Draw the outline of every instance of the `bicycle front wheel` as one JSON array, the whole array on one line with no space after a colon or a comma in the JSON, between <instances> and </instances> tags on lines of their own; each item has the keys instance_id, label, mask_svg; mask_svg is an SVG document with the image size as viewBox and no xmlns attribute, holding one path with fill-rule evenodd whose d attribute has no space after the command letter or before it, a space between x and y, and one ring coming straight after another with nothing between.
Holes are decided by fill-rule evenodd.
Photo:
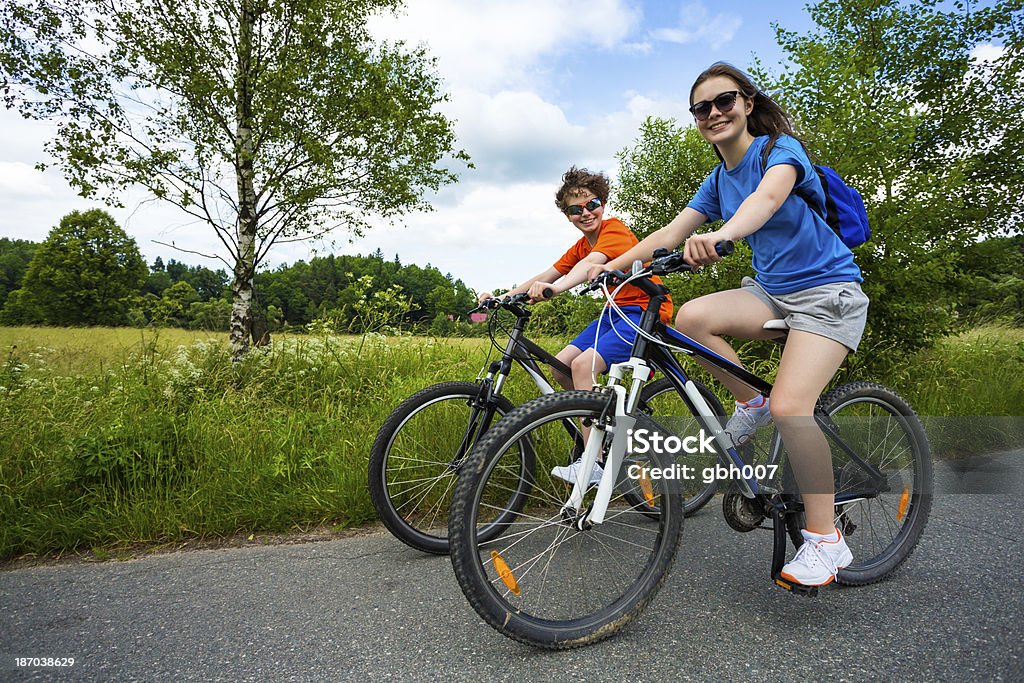
<instances>
[{"instance_id":1,"label":"bicycle front wheel","mask_svg":"<svg viewBox=\"0 0 1024 683\"><path fill-rule=\"evenodd\" d=\"M856 382L838 387L821 397L820 404L829 416L841 439L864 460L874 466L885 477L881 487L872 482L863 469L843 450L832 443L836 498L836 526L844 535L853 555L853 564L837 573L836 582L847 585L865 585L878 581L894 570L908 558L922 534L930 513L932 501L932 461L928 440L920 420L907 402L892 390L882 385L869 382ZM790 536L797 540L803 520L803 513L789 517Z\"/></svg>"},{"instance_id":2,"label":"bicycle front wheel","mask_svg":"<svg viewBox=\"0 0 1024 683\"><path fill-rule=\"evenodd\" d=\"M462 471L453 497L449 523L452 562L458 581L469 602L488 624L507 636L534 646L556 649L580 646L607 638L639 614L661 586L672 563L683 521L682 498L661 480L651 480L653 501L660 511L654 519L643 514L619 492L614 492L603 522L581 530L578 520L590 510L597 487L590 487L579 510L564 510L572 486L550 475L551 468L562 463L575 444L562 421L571 420L595 424L608 405L608 396L586 391L567 391L534 399L509 414L479 442ZM509 492L498 468L509 449L515 450L523 440L530 440L537 457L536 477L518 517L504 524L503 532L489 544L477 532L504 511L489 501ZM594 428L590 438L612 439L604 431Z\"/></svg>"},{"instance_id":3,"label":"bicycle front wheel","mask_svg":"<svg viewBox=\"0 0 1024 683\"><path fill-rule=\"evenodd\" d=\"M372 446L368 472L369 491L379 518L394 536L411 547L434 554L446 554L449 550L447 518L457 474L473 446L490 426L513 409L513 404L504 396L492 396L489 404L482 408L475 405L481 392L480 384L466 382L446 382L423 389L402 402L384 422ZM510 516L522 504L525 486L533 467L533 458L528 443L521 448L510 449L499 470L509 483L508 495L503 501ZM495 528L480 530L483 535L498 533Z\"/></svg>"}]
</instances>

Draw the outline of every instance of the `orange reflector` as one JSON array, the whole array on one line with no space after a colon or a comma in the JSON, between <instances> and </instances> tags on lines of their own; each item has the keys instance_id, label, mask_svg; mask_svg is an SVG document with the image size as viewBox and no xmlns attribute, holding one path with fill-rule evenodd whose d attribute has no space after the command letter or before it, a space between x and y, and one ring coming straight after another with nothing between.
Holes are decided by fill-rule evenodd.
<instances>
[{"instance_id":1,"label":"orange reflector","mask_svg":"<svg viewBox=\"0 0 1024 683\"><path fill-rule=\"evenodd\" d=\"M497 551L491 551L491 559L501 579L508 589L516 596L520 596L521 591L515 578L507 564Z\"/></svg>"},{"instance_id":2,"label":"orange reflector","mask_svg":"<svg viewBox=\"0 0 1024 683\"><path fill-rule=\"evenodd\" d=\"M641 469L640 477L638 481L646 502L646 505L650 508L655 508L653 488L650 481L647 476L646 469Z\"/></svg>"},{"instance_id":3,"label":"orange reflector","mask_svg":"<svg viewBox=\"0 0 1024 683\"><path fill-rule=\"evenodd\" d=\"M897 512L897 520L902 521L907 509L909 501L909 487L905 487L903 490Z\"/></svg>"},{"instance_id":4,"label":"orange reflector","mask_svg":"<svg viewBox=\"0 0 1024 683\"><path fill-rule=\"evenodd\" d=\"M789 584L779 579L775 579L775 583L779 586L787 590L792 590L792 586Z\"/></svg>"}]
</instances>

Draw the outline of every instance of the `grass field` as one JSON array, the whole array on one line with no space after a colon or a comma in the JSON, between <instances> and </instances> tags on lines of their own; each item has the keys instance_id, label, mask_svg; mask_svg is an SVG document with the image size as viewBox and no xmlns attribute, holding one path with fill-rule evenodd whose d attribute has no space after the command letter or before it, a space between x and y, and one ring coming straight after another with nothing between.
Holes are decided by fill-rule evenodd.
<instances>
[{"instance_id":1,"label":"grass field","mask_svg":"<svg viewBox=\"0 0 1024 683\"><path fill-rule=\"evenodd\" d=\"M224 536L253 531L275 532L326 524L344 527L376 519L365 484L368 452L376 431L392 408L414 391L439 381L476 378L491 346L488 339L293 337L275 340L273 347L254 350L242 364L230 363L226 336L173 330L0 328L0 559L23 554L95 549L99 553L133 543L168 543L187 538ZM923 416L1020 416L1024 409L1024 330L986 328L950 339L919 357L898 376L878 379L902 392ZM954 428L938 435L946 452L966 453L977 447L977 437ZM515 373L508 392L515 402L533 395L522 373ZM1010 429L1006 445L1018 444L1020 434Z\"/></svg>"}]
</instances>

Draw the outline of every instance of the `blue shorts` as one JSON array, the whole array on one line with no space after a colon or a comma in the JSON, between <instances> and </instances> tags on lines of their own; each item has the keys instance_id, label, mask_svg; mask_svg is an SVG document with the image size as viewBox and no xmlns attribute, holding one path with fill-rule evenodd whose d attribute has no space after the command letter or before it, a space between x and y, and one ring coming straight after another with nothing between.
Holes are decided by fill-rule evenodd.
<instances>
[{"instance_id":1,"label":"blue shorts","mask_svg":"<svg viewBox=\"0 0 1024 683\"><path fill-rule=\"evenodd\" d=\"M605 307L600 316L586 327L570 344L582 351L594 348L608 366L629 360L636 335L636 331L609 307ZM620 309L628 319L638 326L644 311L638 306L625 306Z\"/></svg>"}]
</instances>

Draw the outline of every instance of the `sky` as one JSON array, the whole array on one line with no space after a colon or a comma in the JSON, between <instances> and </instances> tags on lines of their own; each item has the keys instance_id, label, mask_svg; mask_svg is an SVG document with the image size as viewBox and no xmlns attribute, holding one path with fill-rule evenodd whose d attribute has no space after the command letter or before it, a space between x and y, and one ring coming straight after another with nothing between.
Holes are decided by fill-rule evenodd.
<instances>
[{"instance_id":1,"label":"sky","mask_svg":"<svg viewBox=\"0 0 1024 683\"><path fill-rule=\"evenodd\" d=\"M373 18L370 29L377 38L425 44L434 56L450 99L438 107L455 122L458 148L468 151L475 168L461 170L458 182L429 197L434 211L404 215L393 226L381 221L363 237L353 241L340 229L327 240L274 246L265 265L270 268L328 254L370 254L379 248L390 261L396 254L404 264L432 265L478 290L512 286L548 268L580 235L554 206L553 197L564 171L574 165L617 176L616 153L632 144L646 116L673 117L689 123L687 92L697 74L718 59L748 68L756 57L773 69L785 58L775 39L773 22L788 30L805 31L812 27L802 1L733 0L729 3L613 0L409 0L401 15ZM106 207L137 243L148 263L158 256L217 269L225 264L160 245L172 242L191 251L228 256L210 228L175 207L149 199L140 191L125 195L123 210L78 197L56 170L36 171L33 165L47 159L42 144L54 134L49 124L25 121L13 112L0 110L0 236L39 241L70 211ZM605 217L617 215L612 195Z\"/></svg>"}]
</instances>

